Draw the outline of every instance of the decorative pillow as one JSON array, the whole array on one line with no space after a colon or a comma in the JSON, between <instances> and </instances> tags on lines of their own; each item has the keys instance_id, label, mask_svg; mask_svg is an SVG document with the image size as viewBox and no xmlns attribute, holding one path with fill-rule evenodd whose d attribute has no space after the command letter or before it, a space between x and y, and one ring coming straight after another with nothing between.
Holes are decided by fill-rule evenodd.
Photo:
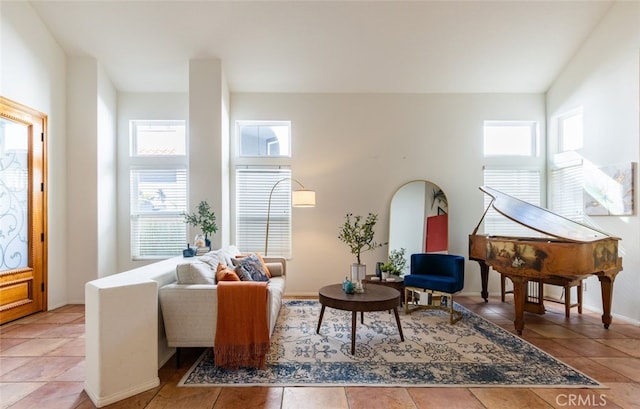
<instances>
[{"instance_id":1,"label":"decorative pillow","mask_svg":"<svg viewBox=\"0 0 640 409\"><path fill-rule=\"evenodd\" d=\"M227 266L232 266L232 260L239 251L236 246L232 245L228 245L230 246L225 246L219 249L210 251L199 257L200 260L210 265L215 269L219 263L223 263Z\"/></svg>"},{"instance_id":2,"label":"decorative pillow","mask_svg":"<svg viewBox=\"0 0 640 409\"><path fill-rule=\"evenodd\" d=\"M241 273L237 271L240 270L250 276L252 281L269 281L269 278L258 256L253 254L237 260L237 266L236 270L242 281Z\"/></svg>"},{"instance_id":3,"label":"decorative pillow","mask_svg":"<svg viewBox=\"0 0 640 409\"><path fill-rule=\"evenodd\" d=\"M222 263L228 265L226 261L226 256L222 250L213 250L215 251L210 251L199 257L199 260L209 265L213 268L216 269L219 264Z\"/></svg>"},{"instance_id":4,"label":"decorative pillow","mask_svg":"<svg viewBox=\"0 0 640 409\"><path fill-rule=\"evenodd\" d=\"M244 269L239 265L234 270L237 275L241 281L254 281L249 273L249 272Z\"/></svg>"},{"instance_id":5,"label":"decorative pillow","mask_svg":"<svg viewBox=\"0 0 640 409\"><path fill-rule=\"evenodd\" d=\"M227 266L231 266L232 264L232 260L235 256L235 255L241 253L235 245L228 245L220 249L224 255L226 264Z\"/></svg>"},{"instance_id":6,"label":"decorative pillow","mask_svg":"<svg viewBox=\"0 0 640 409\"><path fill-rule=\"evenodd\" d=\"M176 268L177 282L180 284L215 284L215 271L207 264L199 261L195 261L192 263L179 264Z\"/></svg>"},{"instance_id":7,"label":"decorative pillow","mask_svg":"<svg viewBox=\"0 0 640 409\"><path fill-rule=\"evenodd\" d=\"M217 268L216 275L217 282L224 281L240 281L240 279L234 270L228 267L224 263L219 263Z\"/></svg>"},{"instance_id":8,"label":"decorative pillow","mask_svg":"<svg viewBox=\"0 0 640 409\"><path fill-rule=\"evenodd\" d=\"M249 256L250 255L256 255L260 262L262 267L262 271L265 273L268 278L272 277L270 270L267 264L260 253L252 253L254 254L244 255L240 254L235 256L232 260L233 265L235 266L239 265L239 260Z\"/></svg>"}]
</instances>

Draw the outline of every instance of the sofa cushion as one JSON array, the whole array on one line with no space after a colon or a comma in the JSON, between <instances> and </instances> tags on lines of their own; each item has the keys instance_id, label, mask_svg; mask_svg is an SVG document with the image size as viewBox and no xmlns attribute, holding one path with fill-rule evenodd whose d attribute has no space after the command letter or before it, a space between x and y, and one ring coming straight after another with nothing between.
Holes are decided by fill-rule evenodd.
<instances>
[{"instance_id":1,"label":"sofa cushion","mask_svg":"<svg viewBox=\"0 0 640 409\"><path fill-rule=\"evenodd\" d=\"M253 254L239 259L235 259L234 264L238 265L236 266L236 272L242 280L244 276L248 275L252 281L269 281L269 277L265 271L264 264L257 255Z\"/></svg>"},{"instance_id":2,"label":"sofa cushion","mask_svg":"<svg viewBox=\"0 0 640 409\"><path fill-rule=\"evenodd\" d=\"M232 261L235 256L240 253L235 245L228 245L230 246L225 246L219 249L210 251L199 257L199 260L209 264L212 268L216 269L219 263L223 263L227 266L233 266Z\"/></svg>"},{"instance_id":3,"label":"sofa cushion","mask_svg":"<svg viewBox=\"0 0 640 409\"><path fill-rule=\"evenodd\" d=\"M216 274L209 264L198 261L193 261L195 262L178 264L176 270L177 282L180 284L216 284L215 278Z\"/></svg>"},{"instance_id":4,"label":"sofa cushion","mask_svg":"<svg viewBox=\"0 0 640 409\"><path fill-rule=\"evenodd\" d=\"M271 263L272 262L269 262L265 263L269 271L270 276L271 278L276 277L283 276L283 265L284 264L275 262Z\"/></svg>"},{"instance_id":5,"label":"sofa cushion","mask_svg":"<svg viewBox=\"0 0 640 409\"><path fill-rule=\"evenodd\" d=\"M228 267L224 263L219 263L217 268L216 275L216 282L225 281L240 281L239 277L234 270Z\"/></svg>"}]
</instances>

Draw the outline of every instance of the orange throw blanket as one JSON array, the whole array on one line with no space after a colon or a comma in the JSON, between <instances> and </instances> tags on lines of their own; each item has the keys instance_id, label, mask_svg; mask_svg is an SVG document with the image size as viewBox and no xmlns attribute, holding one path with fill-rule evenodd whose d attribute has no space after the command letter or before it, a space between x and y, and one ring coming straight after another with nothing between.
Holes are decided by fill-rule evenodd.
<instances>
[{"instance_id":1,"label":"orange throw blanket","mask_svg":"<svg viewBox=\"0 0 640 409\"><path fill-rule=\"evenodd\" d=\"M266 362L266 355L270 344L267 317L267 282L220 281L217 286L218 312L214 351L215 365L231 369L237 369L241 367L253 367L264 369Z\"/></svg>"}]
</instances>

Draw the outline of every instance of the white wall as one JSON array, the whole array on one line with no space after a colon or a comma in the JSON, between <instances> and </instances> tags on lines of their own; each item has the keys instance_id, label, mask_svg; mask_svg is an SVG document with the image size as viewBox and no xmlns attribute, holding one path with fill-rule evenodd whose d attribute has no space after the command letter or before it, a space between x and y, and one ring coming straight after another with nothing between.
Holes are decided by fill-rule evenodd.
<instances>
[{"instance_id":1,"label":"white wall","mask_svg":"<svg viewBox=\"0 0 640 409\"><path fill-rule=\"evenodd\" d=\"M551 117L583 104L587 123L584 155L599 164L639 161L638 113L639 3L618 2L561 75L546 96L538 95L413 95L228 94L222 67L215 74L220 78L221 120L228 111L233 119L291 119L293 126L293 176L318 192L316 209L294 209L293 234L294 240L288 288L289 294L315 294L319 286L343 279L352 258L346 246L336 238L346 212L365 214L370 211L380 215L376 239L387 240L389 202L394 191L409 179L427 179L439 185L449 198L450 224L450 252L467 256L467 235L473 230L483 211L483 197L477 187L482 184L482 120L537 120L545 130L545 108ZM67 86L81 95L81 77L67 85L67 63L64 54L27 2L2 2L0 94L48 114L49 224L49 308L80 300L84 283L112 267L98 256L101 234L109 234L108 221L113 214L98 208L97 201L108 196L113 187L91 191L89 202L82 203L81 174L95 181L104 174L109 179L109 156L96 158L96 148L110 138L95 137L89 143L81 138L86 127L95 134L98 127L110 122L115 101L98 64L85 71L81 62L71 59L69 71L92 76L88 83L97 87L90 112L70 94L67 106ZM635 292L638 287L640 225L637 214L632 217L602 217L594 219L604 229L622 237L625 268L616 281L613 312L639 320L640 308ZM181 94L117 95L118 123L118 150L128 147L128 120L144 118L189 118L189 96ZM128 215L118 214L118 272L138 266L129 261ZM479 269L475 262L467 262L466 292L475 293L480 290ZM598 283L588 282L587 304L599 306ZM387 248L364 254L364 260L371 268L385 256ZM87 114L92 115L85 122L67 125L68 120ZM221 123L220 153L225 150L225 123ZM80 147L87 143L94 161L87 161ZM491 275L490 292L498 290L497 276ZM98 96L106 103L107 110L96 109ZM118 186L120 202L129 195ZM78 227L87 221L89 232Z\"/></svg>"},{"instance_id":2,"label":"white wall","mask_svg":"<svg viewBox=\"0 0 640 409\"><path fill-rule=\"evenodd\" d=\"M550 119L579 107L583 107L584 127L584 147L580 152L584 158L600 166L640 161L639 101L640 97L640 2L616 2L608 14L559 76L547 94L547 107ZM640 202L640 192L636 181L635 200L635 214L629 217L601 216L592 216L591 221L605 231L622 238L620 245L624 269L618 276L614 284L613 312L640 322L640 298L636 295L640 284L640 220L638 213ZM601 310L601 298L598 280L594 277L588 279L584 302L589 308Z\"/></svg>"},{"instance_id":3,"label":"white wall","mask_svg":"<svg viewBox=\"0 0 640 409\"><path fill-rule=\"evenodd\" d=\"M48 307L52 309L67 304L67 261L66 257L67 241L67 218L66 214L67 196L66 165L67 161L66 148L66 58L64 53L27 2L10 2L2 1L0 5L0 89L1 95L37 110L48 116L48 138L47 145L48 189Z\"/></svg>"},{"instance_id":4,"label":"white wall","mask_svg":"<svg viewBox=\"0 0 640 409\"><path fill-rule=\"evenodd\" d=\"M90 57L68 57L67 76L67 177L68 187L67 216L68 222L67 249L68 269L67 273L68 303L84 303L84 286L86 282L98 278L98 256L99 252L98 233L98 168L97 164L98 146L98 107L97 103L98 61Z\"/></svg>"},{"instance_id":5,"label":"white wall","mask_svg":"<svg viewBox=\"0 0 640 409\"><path fill-rule=\"evenodd\" d=\"M392 195L405 182L416 179L426 179L440 186L447 195L449 206L449 253L468 256L468 237L483 214L483 194L478 188L483 183L483 120L535 120L545 129L544 95L496 94L467 95L305 94L231 94L231 120L292 120L293 175L308 188L316 190L318 205L314 208L293 210L293 258L290 262L287 294L316 294L320 286L341 281L347 273L350 264L355 261L345 244L338 240L338 230L348 212L365 215L369 212L377 213L376 241L388 241L389 208ZM480 294L479 268L476 262L467 262L465 292ZM384 261L387 247L362 254L370 272L374 271L376 261ZM499 284L497 274L491 274L490 291L497 292Z\"/></svg>"},{"instance_id":6,"label":"white wall","mask_svg":"<svg viewBox=\"0 0 640 409\"><path fill-rule=\"evenodd\" d=\"M117 135L117 93L110 80L102 68L98 67L98 98L97 105L98 119L97 138L97 192L98 234L97 241L99 245L98 258L98 278L117 273L117 268L117 171L116 143Z\"/></svg>"}]
</instances>

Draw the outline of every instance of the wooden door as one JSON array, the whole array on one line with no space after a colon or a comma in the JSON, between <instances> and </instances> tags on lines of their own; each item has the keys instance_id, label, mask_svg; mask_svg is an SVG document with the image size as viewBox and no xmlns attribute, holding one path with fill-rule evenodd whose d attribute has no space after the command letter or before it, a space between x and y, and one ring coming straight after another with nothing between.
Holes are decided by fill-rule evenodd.
<instances>
[{"instance_id":1,"label":"wooden door","mask_svg":"<svg viewBox=\"0 0 640 409\"><path fill-rule=\"evenodd\" d=\"M39 311L45 311L47 303L46 280L47 276L46 267L46 151L45 147L47 118L44 114L0 96L0 324L14 320Z\"/></svg>"}]
</instances>

